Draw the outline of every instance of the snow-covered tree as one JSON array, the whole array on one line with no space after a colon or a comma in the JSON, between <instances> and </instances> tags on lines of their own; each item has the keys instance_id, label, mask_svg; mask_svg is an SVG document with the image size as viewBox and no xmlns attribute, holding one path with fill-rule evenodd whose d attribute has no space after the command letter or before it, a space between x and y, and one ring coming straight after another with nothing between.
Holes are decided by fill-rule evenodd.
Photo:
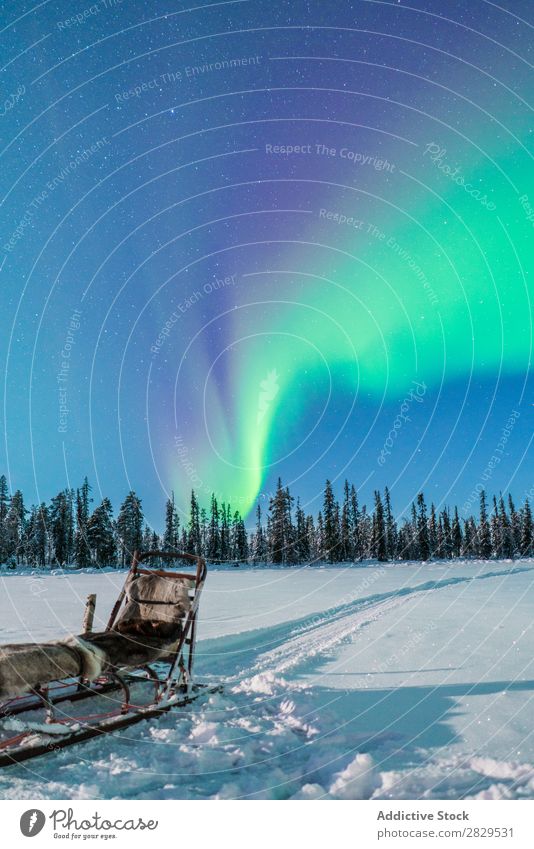
<instances>
[{"instance_id":1,"label":"snow-covered tree","mask_svg":"<svg viewBox=\"0 0 534 849\"><path fill-rule=\"evenodd\" d=\"M1 474L0 479L0 563L4 562L7 557L7 550L8 546L7 541L7 535L6 520L8 513L10 499L6 476Z\"/></svg>"},{"instance_id":2,"label":"snow-covered tree","mask_svg":"<svg viewBox=\"0 0 534 849\"><path fill-rule=\"evenodd\" d=\"M300 563L309 560L310 556L310 542L308 534L308 527L307 518L300 504L300 500L297 500L295 515L295 561Z\"/></svg>"},{"instance_id":3,"label":"snow-covered tree","mask_svg":"<svg viewBox=\"0 0 534 849\"><path fill-rule=\"evenodd\" d=\"M74 541L74 559L77 566L81 568L89 566L91 562L91 551L88 536L87 528L89 517L90 492L91 488L86 477L85 477L82 487L76 493L76 529Z\"/></svg>"},{"instance_id":4,"label":"snow-covered tree","mask_svg":"<svg viewBox=\"0 0 534 849\"><path fill-rule=\"evenodd\" d=\"M516 557L516 554L520 552L521 542L521 518L519 512L517 511L511 494L509 494L508 499L510 522L510 537L512 552L513 550L512 556Z\"/></svg>"},{"instance_id":5,"label":"snow-covered tree","mask_svg":"<svg viewBox=\"0 0 534 849\"><path fill-rule=\"evenodd\" d=\"M498 516L501 528L501 544L502 556L507 559L513 558L515 553L514 548L514 544L511 524L507 513L503 497L501 493L499 501L499 512Z\"/></svg>"},{"instance_id":6,"label":"snow-covered tree","mask_svg":"<svg viewBox=\"0 0 534 849\"><path fill-rule=\"evenodd\" d=\"M429 541L430 557L434 557L437 555L438 545L438 524L435 506L432 501L430 509L430 514L428 522L428 537Z\"/></svg>"},{"instance_id":7,"label":"snow-covered tree","mask_svg":"<svg viewBox=\"0 0 534 849\"><path fill-rule=\"evenodd\" d=\"M23 543L25 531L26 513L22 492L18 489L11 498L4 525L5 529L5 535L6 557L19 563L22 562L23 547Z\"/></svg>"},{"instance_id":8,"label":"snow-covered tree","mask_svg":"<svg viewBox=\"0 0 534 849\"><path fill-rule=\"evenodd\" d=\"M231 557L231 539L230 535L231 521L230 505L226 505L223 501L221 505L220 520L220 533L219 556L220 560L224 562L228 561Z\"/></svg>"},{"instance_id":9,"label":"snow-covered tree","mask_svg":"<svg viewBox=\"0 0 534 849\"><path fill-rule=\"evenodd\" d=\"M374 494L374 509L372 521L372 556L380 561L385 561L387 558L387 549L386 528L384 516L384 510L380 493L377 489Z\"/></svg>"},{"instance_id":10,"label":"snow-covered tree","mask_svg":"<svg viewBox=\"0 0 534 849\"><path fill-rule=\"evenodd\" d=\"M397 528L392 509L390 491L386 485L384 492L384 513L386 544L386 558L389 560L394 560L397 555Z\"/></svg>"},{"instance_id":11,"label":"snow-covered tree","mask_svg":"<svg viewBox=\"0 0 534 849\"><path fill-rule=\"evenodd\" d=\"M350 519L351 550L352 560L360 560L363 556L361 528L360 527L360 513L357 492L353 484L351 485L350 492L350 509L349 513Z\"/></svg>"},{"instance_id":12,"label":"snow-covered tree","mask_svg":"<svg viewBox=\"0 0 534 849\"><path fill-rule=\"evenodd\" d=\"M203 506L200 510L200 516L199 520L200 530L200 551L203 556L205 556L207 548L208 530L208 519L207 512Z\"/></svg>"},{"instance_id":13,"label":"snow-covered tree","mask_svg":"<svg viewBox=\"0 0 534 849\"><path fill-rule=\"evenodd\" d=\"M196 555L200 555L202 550L201 543L200 515L199 504L194 489L191 493L190 511L188 537L187 549L189 553Z\"/></svg>"},{"instance_id":14,"label":"snow-covered tree","mask_svg":"<svg viewBox=\"0 0 534 849\"><path fill-rule=\"evenodd\" d=\"M533 522L531 508L527 498L521 513L521 532L520 551L521 555L527 557L533 555Z\"/></svg>"},{"instance_id":15,"label":"snow-covered tree","mask_svg":"<svg viewBox=\"0 0 534 849\"><path fill-rule=\"evenodd\" d=\"M348 480L345 479L343 491L343 502L341 511L340 530L340 559L343 561L349 561L353 559L353 548L351 534L351 519L350 496L350 489Z\"/></svg>"},{"instance_id":16,"label":"snow-covered tree","mask_svg":"<svg viewBox=\"0 0 534 849\"><path fill-rule=\"evenodd\" d=\"M207 549L206 553L209 560L214 561L220 557L220 538L219 515L219 509L217 500L214 494L212 494L211 498L209 522L207 536Z\"/></svg>"},{"instance_id":17,"label":"snow-covered tree","mask_svg":"<svg viewBox=\"0 0 534 849\"><path fill-rule=\"evenodd\" d=\"M339 560L340 554L340 531L339 506L335 498L331 482L327 479L323 497L323 506L322 513L324 525L324 542L323 557L330 562L335 562Z\"/></svg>"},{"instance_id":18,"label":"snow-covered tree","mask_svg":"<svg viewBox=\"0 0 534 849\"><path fill-rule=\"evenodd\" d=\"M463 538L457 506L456 508L455 506L453 520L451 528L452 550L452 557L461 557L463 546Z\"/></svg>"},{"instance_id":19,"label":"snow-covered tree","mask_svg":"<svg viewBox=\"0 0 534 849\"><path fill-rule=\"evenodd\" d=\"M417 529L416 542L417 540L415 558L424 561L429 560L430 552L429 530L426 505L423 493L419 493L417 497L417 514L416 525Z\"/></svg>"},{"instance_id":20,"label":"snow-covered tree","mask_svg":"<svg viewBox=\"0 0 534 849\"><path fill-rule=\"evenodd\" d=\"M269 508L270 518L268 543L270 560L274 563L283 563L292 562L293 557L292 550L295 541L291 515L291 507L292 499L288 489L283 487L281 479L279 477L275 494L270 501Z\"/></svg>"},{"instance_id":21,"label":"snow-covered tree","mask_svg":"<svg viewBox=\"0 0 534 849\"><path fill-rule=\"evenodd\" d=\"M483 489L480 493L479 512L479 522L477 536L478 553L481 558L488 559L492 555L492 545L490 525L488 519L486 498L486 494Z\"/></svg>"},{"instance_id":22,"label":"snow-covered tree","mask_svg":"<svg viewBox=\"0 0 534 849\"><path fill-rule=\"evenodd\" d=\"M70 558L70 549L69 544L71 536L72 514L71 502L69 493L64 491L60 493L52 499L50 511L50 523L53 554L54 561L60 566L67 564Z\"/></svg>"},{"instance_id":23,"label":"snow-covered tree","mask_svg":"<svg viewBox=\"0 0 534 849\"><path fill-rule=\"evenodd\" d=\"M232 523L232 557L239 562L246 562L248 559L248 538L244 522L238 511L235 511Z\"/></svg>"},{"instance_id":24,"label":"snow-covered tree","mask_svg":"<svg viewBox=\"0 0 534 849\"><path fill-rule=\"evenodd\" d=\"M165 550L172 550L178 548L179 538L179 519L175 504L174 492L171 492L171 497L167 500L165 510L165 527L163 539L163 546Z\"/></svg>"},{"instance_id":25,"label":"snow-covered tree","mask_svg":"<svg viewBox=\"0 0 534 849\"><path fill-rule=\"evenodd\" d=\"M25 562L38 567L46 566L48 549L48 529L49 519L48 510L46 504L42 503L39 507L32 507L29 519L26 526L24 545L24 558Z\"/></svg>"},{"instance_id":26,"label":"snow-covered tree","mask_svg":"<svg viewBox=\"0 0 534 849\"><path fill-rule=\"evenodd\" d=\"M267 561L268 557L266 534L262 522L262 513L260 504L258 501L256 509L256 521L255 530L252 536L251 556L254 563L262 563Z\"/></svg>"},{"instance_id":27,"label":"snow-covered tree","mask_svg":"<svg viewBox=\"0 0 534 849\"><path fill-rule=\"evenodd\" d=\"M117 561L117 549L112 505L108 498L104 498L99 506L96 507L91 516L87 522L87 538L92 557L96 565L100 567L107 566L115 566Z\"/></svg>"},{"instance_id":28,"label":"snow-covered tree","mask_svg":"<svg viewBox=\"0 0 534 849\"><path fill-rule=\"evenodd\" d=\"M126 497L121 507L117 520L117 532L119 540L120 556L120 560L122 567L129 563L135 550L140 550L142 546L143 522L144 518L143 514L141 501L134 491L130 491Z\"/></svg>"}]
</instances>

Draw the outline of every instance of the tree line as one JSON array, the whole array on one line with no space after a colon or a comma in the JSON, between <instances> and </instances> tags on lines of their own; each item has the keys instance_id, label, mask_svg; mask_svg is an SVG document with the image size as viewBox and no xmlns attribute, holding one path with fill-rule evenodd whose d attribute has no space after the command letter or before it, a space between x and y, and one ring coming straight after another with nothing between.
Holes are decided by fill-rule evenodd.
<instances>
[{"instance_id":1,"label":"tree line","mask_svg":"<svg viewBox=\"0 0 534 849\"><path fill-rule=\"evenodd\" d=\"M93 507L92 490L86 477L79 489L66 489L46 503L27 509L20 489L10 496L5 476L0 476L0 562L14 568L18 565L45 566L127 566L134 550L178 550L203 556L212 562L295 564L317 561L339 562L447 559L460 558L509 559L534 555L534 526L528 498L518 510L512 497L494 496L490 504L484 491L480 493L479 514L460 519L457 507L437 509L432 502L428 508L424 493L419 493L408 514L399 521L394 517L389 490L375 491L372 509L360 504L355 487L345 480L340 501L336 497L331 481L326 480L321 507L317 515L307 514L279 478L274 494L263 508L257 503L254 530L248 532L241 514L212 495L209 510L200 506L196 494L192 490L188 521L180 521L173 494L166 502L163 533L159 534L145 522L141 500L133 490L128 493L115 519L111 502L107 497Z\"/></svg>"}]
</instances>

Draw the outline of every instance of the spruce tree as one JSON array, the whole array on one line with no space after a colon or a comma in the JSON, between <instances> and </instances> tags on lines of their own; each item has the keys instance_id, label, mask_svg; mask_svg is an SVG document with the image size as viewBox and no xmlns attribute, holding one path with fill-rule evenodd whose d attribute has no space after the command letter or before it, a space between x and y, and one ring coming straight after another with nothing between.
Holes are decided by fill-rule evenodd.
<instances>
[{"instance_id":1,"label":"spruce tree","mask_svg":"<svg viewBox=\"0 0 534 849\"><path fill-rule=\"evenodd\" d=\"M26 523L25 536L23 544L23 556L24 562L34 566L41 567L46 566L47 546L48 541L47 532L47 509L45 504L41 504L40 507L32 506L28 522Z\"/></svg>"},{"instance_id":2,"label":"spruce tree","mask_svg":"<svg viewBox=\"0 0 534 849\"><path fill-rule=\"evenodd\" d=\"M151 536L150 545L151 551L157 551L161 550L162 542L161 538L154 529ZM154 565L158 567L162 565L162 561L160 557L154 556Z\"/></svg>"},{"instance_id":3,"label":"spruce tree","mask_svg":"<svg viewBox=\"0 0 534 849\"><path fill-rule=\"evenodd\" d=\"M293 557L292 549L294 545L294 535L291 518L291 497L288 489L283 487L279 477L275 494L269 503L270 523L270 532L268 542L270 559L274 563L284 563L291 562Z\"/></svg>"},{"instance_id":4,"label":"spruce tree","mask_svg":"<svg viewBox=\"0 0 534 849\"><path fill-rule=\"evenodd\" d=\"M267 561L267 549L265 533L262 524L262 515L260 503L258 501L256 509L256 524L255 531L253 535L252 556L253 563L261 563Z\"/></svg>"},{"instance_id":5,"label":"spruce tree","mask_svg":"<svg viewBox=\"0 0 534 849\"><path fill-rule=\"evenodd\" d=\"M464 521L464 531L463 538L462 555L468 557L472 557L477 555L478 547L478 537L477 528L473 516Z\"/></svg>"},{"instance_id":6,"label":"spruce tree","mask_svg":"<svg viewBox=\"0 0 534 849\"><path fill-rule=\"evenodd\" d=\"M324 557L330 563L339 561L340 550L339 506L335 499L331 482L326 480L323 501L324 541Z\"/></svg>"},{"instance_id":7,"label":"spruce tree","mask_svg":"<svg viewBox=\"0 0 534 849\"><path fill-rule=\"evenodd\" d=\"M372 551L372 522L367 510L366 505L363 505L360 512L360 522L361 558L363 559L367 559L372 556L371 549Z\"/></svg>"},{"instance_id":8,"label":"spruce tree","mask_svg":"<svg viewBox=\"0 0 534 849\"><path fill-rule=\"evenodd\" d=\"M452 553L453 557L460 557L462 553L463 541L462 533L457 506L454 509L454 515L451 529L452 541Z\"/></svg>"},{"instance_id":9,"label":"spruce tree","mask_svg":"<svg viewBox=\"0 0 534 849\"><path fill-rule=\"evenodd\" d=\"M187 549L189 553L196 555L201 555L201 542L200 519L199 505L194 490L192 490L191 495L190 510L189 527Z\"/></svg>"},{"instance_id":10,"label":"spruce tree","mask_svg":"<svg viewBox=\"0 0 534 849\"><path fill-rule=\"evenodd\" d=\"M265 538L266 548L266 561L272 562L271 551L272 529L272 521L270 513L267 513L266 522Z\"/></svg>"},{"instance_id":11,"label":"spruce tree","mask_svg":"<svg viewBox=\"0 0 534 849\"><path fill-rule=\"evenodd\" d=\"M490 525L488 519L486 499L486 495L484 489L480 492L479 523L477 535L477 547L479 556L484 559L490 559L492 552L492 547Z\"/></svg>"},{"instance_id":12,"label":"spruce tree","mask_svg":"<svg viewBox=\"0 0 534 849\"><path fill-rule=\"evenodd\" d=\"M340 536L340 559L343 561L349 561L353 559L353 548L351 536L351 515L350 492L349 484L346 479L344 483L343 504L341 513Z\"/></svg>"},{"instance_id":13,"label":"spruce tree","mask_svg":"<svg viewBox=\"0 0 534 849\"><path fill-rule=\"evenodd\" d=\"M234 514L232 526L232 557L239 562L246 562L248 559L248 539L244 522L237 510Z\"/></svg>"},{"instance_id":14,"label":"spruce tree","mask_svg":"<svg viewBox=\"0 0 534 849\"><path fill-rule=\"evenodd\" d=\"M175 550L178 546L178 542L179 522L175 504L174 492L172 490L171 497L166 501L165 514L165 527L163 539L163 546L165 550Z\"/></svg>"},{"instance_id":15,"label":"spruce tree","mask_svg":"<svg viewBox=\"0 0 534 849\"><path fill-rule=\"evenodd\" d=\"M219 548L220 554L220 559L222 562L226 562L231 558L230 541L230 525L228 512L229 510L229 504L228 506L223 502L221 506L220 542Z\"/></svg>"},{"instance_id":16,"label":"spruce tree","mask_svg":"<svg viewBox=\"0 0 534 849\"><path fill-rule=\"evenodd\" d=\"M443 540L443 557L449 559L451 558L453 549L452 534L451 524L448 511L445 507L441 514L443 534L442 532Z\"/></svg>"},{"instance_id":17,"label":"spruce tree","mask_svg":"<svg viewBox=\"0 0 534 849\"><path fill-rule=\"evenodd\" d=\"M110 566L115 566L117 561L117 549L115 537L115 530L113 522L113 511L111 503L108 498L104 498L99 506L96 507L87 523L87 538L92 557L95 563L99 567Z\"/></svg>"},{"instance_id":18,"label":"spruce tree","mask_svg":"<svg viewBox=\"0 0 534 849\"><path fill-rule=\"evenodd\" d=\"M445 538L442 515L440 514L438 519L437 534L437 543L436 556L440 559L444 559L446 555L445 552Z\"/></svg>"},{"instance_id":19,"label":"spruce tree","mask_svg":"<svg viewBox=\"0 0 534 849\"><path fill-rule=\"evenodd\" d=\"M1 475L0 478L0 563L3 563L7 557L7 550L8 546L7 541L7 535L6 520L9 508L9 492L7 482L5 475Z\"/></svg>"},{"instance_id":20,"label":"spruce tree","mask_svg":"<svg viewBox=\"0 0 534 849\"><path fill-rule=\"evenodd\" d=\"M521 540L521 519L519 514L516 510L514 502L511 494L509 494L508 499L510 519L510 536L512 555L510 555L515 557L520 550Z\"/></svg>"},{"instance_id":21,"label":"spruce tree","mask_svg":"<svg viewBox=\"0 0 534 849\"><path fill-rule=\"evenodd\" d=\"M514 546L510 521L507 514L503 497L501 493L499 501L499 520L501 528L501 537L502 553L504 558L509 559L514 557Z\"/></svg>"},{"instance_id":22,"label":"spruce tree","mask_svg":"<svg viewBox=\"0 0 534 849\"><path fill-rule=\"evenodd\" d=\"M503 539L501 523L496 498L497 497L493 496L493 509L490 521L490 526L493 554L498 559L503 557Z\"/></svg>"},{"instance_id":23,"label":"spruce tree","mask_svg":"<svg viewBox=\"0 0 534 849\"><path fill-rule=\"evenodd\" d=\"M401 560L405 560L409 558L409 548L411 536L411 526L407 519L404 517L401 525L397 527L397 557Z\"/></svg>"},{"instance_id":24,"label":"spruce tree","mask_svg":"<svg viewBox=\"0 0 534 849\"><path fill-rule=\"evenodd\" d=\"M92 498L90 497L90 493L92 489L88 482L88 478L85 477L80 491L83 509L84 516L87 517L89 516L89 505L92 501Z\"/></svg>"},{"instance_id":25,"label":"spruce tree","mask_svg":"<svg viewBox=\"0 0 534 849\"><path fill-rule=\"evenodd\" d=\"M286 552L285 559L287 563L294 564L298 562L297 530L292 517L292 505L294 500L290 493L289 488L286 487L287 522Z\"/></svg>"},{"instance_id":26,"label":"spruce tree","mask_svg":"<svg viewBox=\"0 0 534 849\"><path fill-rule=\"evenodd\" d=\"M120 550L120 562L123 567L131 561L134 551L142 549L142 541L143 523L144 519L141 501L134 491L130 491L121 506L117 520L117 532L119 540Z\"/></svg>"},{"instance_id":27,"label":"spruce tree","mask_svg":"<svg viewBox=\"0 0 534 849\"><path fill-rule=\"evenodd\" d=\"M318 556L316 545L316 531L313 516L309 514L306 518L306 528L308 557L310 560L316 560Z\"/></svg>"},{"instance_id":28,"label":"spruce tree","mask_svg":"<svg viewBox=\"0 0 534 849\"><path fill-rule=\"evenodd\" d=\"M36 565L42 567L46 565L47 552L48 546L48 536L49 514L48 509L45 503L42 503L36 510L33 528L32 545Z\"/></svg>"},{"instance_id":29,"label":"spruce tree","mask_svg":"<svg viewBox=\"0 0 534 849\"><path fill-rule=\"evenodd\" d=\"M390 493L388 488L386 485L384 493L384 514L385 522L386 544L386 558L389 560L394 560L397 555L397 528L392 509Z\"/></svg>"},{"instance_id":30,"label":"spruce tree","mask_svg":"<svg viewBox=\"0 0 534 849\"><path fill-rule=\"evenodd\" d=\"M69 492L61 492L51 500L50 515L51 535L53 554L53 560L61 567L67 564L70 558L69 543L71 511Z\"/></svg>"},{"instance_id":31,"label":"spruce tree","mask_svg":"<svg viewBox=\"0 0 534 849\"><path fill-rule=\"evenodd\" d=\"M80 568L84 568L90 565L91 561L91 553L88 536L87 528L89 517L90 488L86 477L81 489L76 492L76 529L74 543L74 560L76 565Z\"/></svg>"},{"instance_id":32,"label":"spruce tree","mask_svg":"<svg viewBox=\"0 0 534 849\"><path fill-rule=\"evenodd\" d=\"M22 492L18 489L11 498L5 521L6 554L8 559L13 560L17 563L21 563L22 557L23 543L25 532L26 512Z\"/></svg>"},{"instance_id":33,"label":"spruce tree","mask_svg":"<svg viewBox=\"0 0 534 849\"><path fill-rule=\"evenodd\" d=\"M382 562L387 560L386 528L385 524L384 511L380 493L377 489L374 494L374 510L372 523L373 527L372 552L372 556Z\"/></svg>"},{"instance_id":34,"label":"spruce tree","mask_svg":"<svg viewBox=\"0 0 534 849\"><path fill-rule=\"evenodd\" d=\"M152 530L146 523L145 525L142 537L142 551L147 552L151 551ZM153 555L148 558L149 565L154 566L156 565L154 561L155 559Z\"/></svg>"},{"instance_id":35,"label":"spruce tree","mask_svg":"<svg viewBox=\"0 0 534 849\"><path fill-rule=\"evenodd\" d=\"M325 559L325 551L324 528L323 516L320 510L317 516L317 523L315 531L315 547L316 553L315 555L316 559L321 560Z\"/></svg>"},{"instance_id":36,"label":"spruce tree","mask_svg":"<svg viewBox=\"0 0 534 849\"><path fill-rule=\"evenodd\" d=\"M417 515L417 551L416 558L425 561L429 559L430 553L429 532L428 527L427 510L423 492L417 495L417 506L418 510Z\"/></svg>"},{"instance_id":37,"label":"spruce tree","mask_svg":"<svg viewBox=\"0 0 534 849\"><path fill-rule=\"evenodd\" d=\"M220 539L219 516L219 512L217 500L213 493L211 497L210 513L207 542L207 558L211 561L215 561L220 558Z\"/></svg>"},{"instance_id":38,"label":"spruce tree","mask_svg":"<svg viewBox=\"0 0 534 849\"><path fill-rule=\"evenodd\" d=\"M349 511L350 521L351 549L351 555L353 560L361 560L363 556L362 543L360 528L360 513L356 488L352 484L350 491L350 513Z\"/></svg>"},{"instance_id":39,"label":"spruce tree","mask_svg":"<svg viewBox=\"0 0 534 849\"><path fill-rule=\"evenodd\" d=\"M428 534L429 540L430 558L438 556L438 526L435 507L434 503L432 501L430 511L430 516L428 524Z\"/></svg>"},{"instance_id":40,"label":"spruce tree","mask_svg":"<svg viewBox=\"0 0 534 849\"><path fill-rule=\"evenodd\" d=\"M523 557L528 557L532 555L533 551L533 528L532 513L528 499L526 499L522 512L521 519L521 529L520 552Z\"/></svg>"},{"instance_id":41,"label":"spruce tree","mask_svg":"<svg viewBox=\"0 0 534 849\"><path fill-rule=\"evenodd\" d=\"M206 510L202 507L200 510L200 517L199 521L200 529L200 552L202 556L206 555L207 548L208 532L208 520Z\"/></svg>"},{"instance_id":42,"label":"spruce tree","mask_svg":"<svg viewBox=\"0 0 534 849\"><path fill-rule=\"evenodd\" d=\"M410 524L411 531L407 548L407 553L408 559L413 560L419 559L418 532L418 520L416 506L412 501L411 509Z\"/></svg>"},{"instance_id":43,"label":"spruce tree","mask_svg":"<svg viewBox=\"0 0 534 849\"><path fill-rule=\"evenodd\" d=\"M75 532L75 517L74 513L75 501L75 496L74 489L66 489L65 494L66 501L65 522L66 554L66 562L70 563L73 562L74 556Z\"/></svg>"},{"instance_id":44,"label":"spruce tree","mask_svg":"<svg viewBox=\"0 0 534 849\"><path fill-rule=\"evenodd\" d=\"M464 526L462 538L462 544L460 553L462 557L470 557L473 543L472 537L471 526L468 520L464 520Z\"/></svg>"},{"instance_id":45,"label":"spruce tree","mask_svg":"<svg viewBox=\"0 0 534 849\"><path fill-rule=\"evenodd\" d=\"M300 563L307 561L310 557L310 550L307 519L303 510L300 504L300 500L297 500L295 515L296 525L296 560Z\"/></svg>"}]
</instances>

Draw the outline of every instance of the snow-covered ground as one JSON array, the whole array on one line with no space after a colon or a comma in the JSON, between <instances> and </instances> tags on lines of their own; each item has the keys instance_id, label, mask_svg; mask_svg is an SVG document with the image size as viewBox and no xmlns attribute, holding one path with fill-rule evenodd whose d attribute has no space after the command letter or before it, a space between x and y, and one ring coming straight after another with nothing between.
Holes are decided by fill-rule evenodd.
<instances>
[{"instance_id":1,"label":"snow-covered ground","mask_svg":"<svg viewBox=\"0 0 534 849\"><path fill-rule=\"evenodd\" d=\"M534 670L532 620L534 560L516 562L489 562L371 565L367 567L213 571L203 594L196 672L199 679L224 683L224 692L202 699L184 711L1 772L0 798L378 798L534 798ZM85 596L98 592L96 629L102 626L125 576L121 573L56 575L2 575L0 642L39 640L79 631Z\"/></svg>"}]
</instances>

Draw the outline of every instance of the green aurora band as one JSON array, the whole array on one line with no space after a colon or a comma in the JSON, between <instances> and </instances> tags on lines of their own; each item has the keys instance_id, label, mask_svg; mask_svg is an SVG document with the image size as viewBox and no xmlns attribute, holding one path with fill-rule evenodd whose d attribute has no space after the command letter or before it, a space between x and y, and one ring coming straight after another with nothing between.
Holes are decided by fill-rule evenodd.
<instances>
[{"instance_id":1,"label":"green aurora band","mask_svg":"<svg viewBox=\"0 0 534 849\"><path fill-rule=\"evenodd\" d=\"M436 389L444 382L471 375L521 374L529 367L531 347L531 307L527 280L532 261L532 225L522 204L527 160L521 151L495 161L487 157L461 172L466 183L480 191L478 198L454 180L442 165L455 157L439 158L429 145L416 178L403 172L401 200L393 201L354 187L312 186L321 190L323 215L314 203L314 220L308 239L291 244L293 259L279 269L250 276L240 294L243 303L224 318L228 344L219 354L230 389L215 377L217 367L206 360L197 370L207 377L202 403L205 420L188 443L189 476L181 468L175 482L183 504L192 483L205 505L212 490L246 515L253 507L270 465L282 459L276 454L281 429L297 424L307 403L309 387L328 377L333 393L342 390L358 397L374 398L376 404L401 397L413 379ZM350 217L356 207L362 219L360 228L326 218L325 207ZM480 201L487 191L489 206Z\"/></svg>"}]
</instances>

